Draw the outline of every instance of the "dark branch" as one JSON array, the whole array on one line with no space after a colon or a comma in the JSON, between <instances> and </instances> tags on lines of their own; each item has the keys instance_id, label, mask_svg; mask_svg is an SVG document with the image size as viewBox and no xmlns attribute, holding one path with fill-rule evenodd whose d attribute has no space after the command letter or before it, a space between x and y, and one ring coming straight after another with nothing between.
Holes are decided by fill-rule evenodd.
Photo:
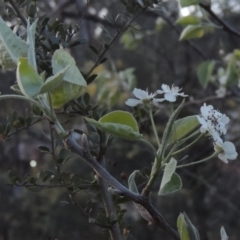
<instances>
[{"instance_id":1,"label":"dark branch","mask_svg":"<svg viewBox=\"0 0 240 240\"><path fill-rule=\"evenodd\" d=\"M162 229L168 233L176 240L180 240L179 234L167 223L163 217L155 208L149 201L149 199L133 192L131 191L119 182L104 168L92 157L88 149L84 148L83 148L76 142L71 133L70 133L68 137L64 140L65 147L71 151L75 153L83 160L94 169L95 172L104 179L113 187L115 188L120 195L130 199L136 203L144 207L147 211L152 217L155 224Z\"/></svg>"},{"instance_id":2,"label":"dark branch","mask_svg":"<svg viewBox=\"0 0 240 240\"><path fill-rule=\"evenodd\" d=\"M161 17L175 32L179 37L181 33L181 30L177 28L173 22L166 16L162 13L148 12L145 13L145 14L150 17L156 18L157 17ZM209 59L208 58L194 43L188 40L186 40L186 43L197 53L205 60Z\"/></svg>"},{"instance_id":3,"label":"dark branch","mask_svg":"<svg viewBox=\"0 0 240 240\"><path fill-rule=\"evenodd\" d=\"M19 8L13 0L9 0L8 2L9 2L15 11L17 15L21 20L24 26L26 27L27 25L27 20L26 19L22 14L19 9Z\"/></svg>"},{"instance_id":4,"label":"dark branch","mask_svg":"<svg viewBox=\"0 0 240 240\"><path fill-rule=\"evenodd\" d=\"M205 10L205 11L209 13L209 15L219 23L225 31L239 38L240 38L240 32L239 32L232 27L220 18L213 12L209 6L205 5L202 3L200 3L199 6Z\"/></svg>"}]
</instances>

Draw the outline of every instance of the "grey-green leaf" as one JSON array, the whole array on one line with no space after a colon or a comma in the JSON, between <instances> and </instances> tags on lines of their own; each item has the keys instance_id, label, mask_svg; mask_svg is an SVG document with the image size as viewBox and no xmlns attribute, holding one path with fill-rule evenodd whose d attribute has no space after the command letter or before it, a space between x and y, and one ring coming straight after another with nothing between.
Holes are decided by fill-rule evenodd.
<instances>
[{"instance_id":1,"label":"grey-green leaf","mask_svg":"<svg viewBox=\"0 0 240 240\"><path fill-rule=\"evenodd\" d=\"M48 78L44 84L41 88L40 90L40 94L47 93L45 92L50 92L56 89L62 82L66 72L68 70L69 66L66 67L54 75Z\"/></svg>"},{"instance_id":2,"label":"grey-green leaf","mask_svg":"<svg viewBox=\"0 0 240 240\"><path fill-rule=\"evenodd\" d=\"M201 85L205 88L206 88L211 79L215 64L215 61L206 61L204 62L203 62L198 66L197 73L198 78Z\"/></svg>"},{"instance_id":3,"label":"grey-green leaf","mask_svg":"<svg viewBox=\"0 0 240 240\"><path fill-rule=\"evenodd\" d=\"M53 74L55 74L62 70L63 69L68 66L70 66L65 75L63 80L69 83L75 84L77 85L86 87L87 85L85 80L78 68L74 59L68 52L62 49L59 49L55 51L53 56L52 58L52 62Z\"/></svg>"},{"instance_id":4,"label":"grey-green leaf","mask_svg":"<svg viewBox=\"0 0 240 240\"><path fill-rule=\"evenodd\" d=\"M170 144L179 140L189 135L190 134L200 125L198 120L197 117L198 116L189 116L184 118L183 118L175 121L170 134L168 144Z\"/></svg>"},{"instance_id":5,"label":"grey-green leaf","mask_svg":"<svg viewBox=\"0 0 240 240\"><path fill-rule=\"evenodd\" d=\"M188 6L195 5L199 4L201 0L180 0L180 3L182 7L187 7Z\"/></svg>"},{"instance_id":6,"label":"grey-green leaf","mask_svg":"<svg viewBox=\"0 0 240 240\"><path fill-rule=\"evenodd\" d=\"M184 212L184 216L186 224L187 229L190 239L191 240L200 240L200 238L199 234L197 230L190 220Z\"/></svg>"},{"instance_id":7,"label":"grey-green leaf","mask_svg":"<svg viewBox=\"0 0 240 240\"><path fill-rule=\"evenodd\" d=\"M181 240L200 240L200 238L199 234L197 230L185 213L181 213L178 218L177 223L178 230L180 237Z\"/></svg>"},{"instance_id":8,"label":"grey-green leaf","mask_svg":"<svg viewBox=\"0 0 240 240\"><path fill-rule=\"evenodd\" d=\"M181 240L191 240L188 233L186 224L184 216L183 212L182 214L181 212L177 220L177 226L180 237Z\"/></svg>"},{"instance_id":9,"label":"grey-green leaf","mask_svg":"<svg viewBox=\"0 0 240 240\"><path fill-rule=\"evenodd\" d=\"M1 65L6 69L10 69L17 66L18 58L23 57L27 57L29 48L28 44L15 34L7 25L3 20L0 16L0 65Z\"/></svg>"},{"instance_id":10,"label":"grey-green leaf","mask_svg":"<svg viewBox=\"0 0 240 240\"><path fill-rule=\"evenodd\" d=\"M29 62L27 58L19 58L19 61L17 69L17 82L22 93L24 95L29 98L33 98L38 95L41 88L43 84L43 80L42 79L38 74L36 70Z\"/></svg>"},{"instance_id":11,"label":"grey-green leaf","mask_svg":"<svg viewBox=\"0 0 240 240\"><path fill-rule=\"evenodd\" d=\"M136 174L140 173L139 172L139 170L135 170L129 177L128 182L128 186L131 191L135 193L139 193L138 190L135 180Z\"/></svg>"},{"instance_id":12,"label":"grey-green leaf","mask_svg":"<svg viewBox=\"0 0 240 240\"><path fill-rule=\"evenodd\" d=\"M28 57L29 61L35 68L36 70L37 68L37 67L35 55L35 40L36 28L38 19L35 20L32 25L30 25L30 21L28 18L27 33L27 43L29 44Z\"/></svg>"},{"instance_id":13,"label":"grey-green leaf","mask_svg":"<svg viewBox=\"0 0 240 240\"><path fill-rule=\"evenodd\" d=\"M182 186L182 182L181 179L178 174L175 173L177 162L174 158L170 158L172 159L167 163L165 167L163 176L162 181L160 186L159 195L164 195L172 193L179 190Z\"/></svg>"}]
</instances>

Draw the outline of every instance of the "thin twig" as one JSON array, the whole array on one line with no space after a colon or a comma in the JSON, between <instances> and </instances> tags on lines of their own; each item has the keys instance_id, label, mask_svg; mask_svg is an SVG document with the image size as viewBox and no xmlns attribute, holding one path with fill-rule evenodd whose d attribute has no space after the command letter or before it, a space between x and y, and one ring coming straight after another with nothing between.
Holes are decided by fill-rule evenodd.
<instances>
[{"instance_id":1,"label":"thin twig","mask_svg":"<svg viewBox=\"0 0 240 240\"><path fill-rule=\"evenodd\" d=\"M8 183L7 185L17 187L24 187L29 188L34 187L46 189L55 188L62 188L65 186L61 185L56 185L40 184L12 184Z\"/></svg>"},{"instance_id":2,"label":"thin twig","mask_svg":"<svg viewBox=\"0 0 240 240\"><path fill-rule=\"evenodd\" d=\"M223 97L217 96L211 96L201 99L192 100L188 102L187 101L184 105L184 107L186 107L190 105L199 105L203 103L216 100L223 99Z\"/></svg>"},{"instance_id":3,"label":"thin twig","mask_svg":"<svg viewBox=\"0 0 240 240\"><path fill-rule=\"evenodd\" d=\"M198 3L200 4L198 5L211 15L213 18L214 19L222 26L223 30L224 30L229 33L239 38L240 38L240 32L239 32L235 29L220 18L211 10L211 7L206 5L202 3Z\"/></svg>"},{"instance_id":4,"label":"thin twig","mask_svg":"<svg viewBox=\"0 0 240 240\"><path fill-rule=\"evenodd\" d=\"M4 138L8 138L13 135L23 130L25 130L34 125L42 121L44 119L42 118L39 119L29 125L24 127L18 128L14 131L4 136Z\"/></svg>"},{"instance_id":5,"label":"thin twig","mask_svg":"<svg viewBox=\"0 0 240 240\"><path fill-rule=\"evenodd\" d=\"M25 27L27 26L27 20L26 19L22 14L19 9L19 8L13 0L9 0L8 2L9 2L15 11L17 15L21 20Z\"/></svg>"},{"instance_id":6,"label":"thin twig","mask_svg":"<svg viewBox=\"0 0 240 240\"><path fill-rule=\"evenodd\" d=\"M147 16L157 18L157 17L161 17L176 33L179 37L181 33L181 30L177 28L173 22L168 18L170 17L168 17L162 13L157 13L148 11L148 12L145 13ZM209 59L208 58L194 43L189 40L186 40L186 43L197 53L205 60Z\"/></svg>"},{"instance_id":7,"label":"thin twig","mask_svg":"<svg viewBox=\"0 0 240 240\"><path fill-rule=\"evenodd\" d=\"M106 53L117 39L122 36L122 35L129 27L134 20L138 17L140 13L146 10L146 8L142 8L141 11L132 16L125 24L121 29L117 31L109 43L104 45L104 49L103 50L99 55L97 60L90 70L88 72L86 75L86 78L88 78L96 67L97 67L102 59Z\"/></svg>"}]
</instances>

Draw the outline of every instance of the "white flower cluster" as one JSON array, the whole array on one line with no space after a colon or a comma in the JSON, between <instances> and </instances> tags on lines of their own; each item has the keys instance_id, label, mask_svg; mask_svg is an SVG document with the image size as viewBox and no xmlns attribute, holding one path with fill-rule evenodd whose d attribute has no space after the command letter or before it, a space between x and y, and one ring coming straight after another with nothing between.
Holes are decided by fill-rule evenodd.
<instances>
[{"instance_id":1,"label":"white flower cluster","mask_svg":"<svg viewBox=\"0 0 240 240\"><path fill-rule=\"evenodd\" d=\"M148 90L145 91L140 89L135 88L133 91L134 96L138 99L129 98L125 103L127 105L133 107L137 106L139 104L148 104L146 103L156 104L160 102L162 102L166 100L170 102L175 102L177 96L185 97L189 96L182 93L178 93L182 90L178 87L173 85L172 87L167 86L169 85L164 84L161 85L162 90L158 90L154 93L148 93ZM164 94L164 97L162 98L154 98L159 94Z\"/></svg>"},{"instance_id":2,"label":"white flower cluster","mask_svg":"<svg viewBox=\"0 0 240 240\"><path fill-rule=\"evenodd\" d=\"M223 142L221 135L226 134L227 130L226 131L226 126L229 122L229 118L225 115L214 109L212 105L208 105L208 107L204 102L204 104L201 108L201 116L197 116L199 121L201 125L200 132L202 133L206 133L212 137L214 141L214 147L215 151L219 153L218 156L223 162L228 163L228 160L234 160L236 159L238 155L236 151L235 147L233 143L227 141Z\"/></svg>"}]
</instances>

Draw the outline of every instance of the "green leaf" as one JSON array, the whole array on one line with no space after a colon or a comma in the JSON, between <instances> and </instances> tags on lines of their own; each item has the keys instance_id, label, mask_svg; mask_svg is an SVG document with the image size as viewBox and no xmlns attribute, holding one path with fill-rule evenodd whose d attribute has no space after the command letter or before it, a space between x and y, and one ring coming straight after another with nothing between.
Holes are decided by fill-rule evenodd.
<instances>
[{"instance_id":1,"label":"green leaf","mask_svg":"<svg viewBox=\"0 0 240 240\"><path fill-rule=\"evenodd\" d=\"M183 118L175 121L170 134L168 143L170 144L179 140L187 136L195 130L200 124L197 118L197 116L190 116Z\"/></svg>"},{"instance_id":2,"label":"green leaf","mask_svg":"<svg viewBox=\"0 0 240 240\"><path fill-rule=\"evenodd\" d=\"M236 59L239 60L240 60L240 50L239 49L235 49L233 53Z\"/></svg>"},{"instance_id":3,"label":"green leaf","mask_svg":"<svg viewBox=\"0 0 240 240\"><path fill-rule=\"evenodd\" d=\"M177 162L174 158L170 158L172 159L166 165L163 176L159 192L158 191L158 195L164 195L172 193L179 190L182 187L182 183L181 179L178 174L175 173Z\"/></svg>"},{"instance_id":4,"label":"green leaf","mask_svg":"<svg viewBox=\"0 0 240 240\"><path fill-rule=\"evenodd\" d=\"M122 111L114 111L104 116L98 121L89 118L85 118L87 121L96 127L101 130L119 137L124 138L130 140L138 140L142 138L142 136L139 132L136 120L135 119L130 113Z\"/></svg>"},{"instance_id":5,"label":"green leaf","mask_svg":"<svg viewBox=\"0 0 240 240\"><path fill-rule=\"evenodd\" d=\"M86 87L68 83L63 81L59 86L52 91L50 93L52 101L52 104L54 109L58 109L62 107L67 103L72 100L76 99L80 96L86 91Z\"/></svg>"},{"instance_id":6,"label":"green leaf","mask_svg":"<svg viewBox=\"0 0 240 240\"><path fill-rule=\"evenodd\" d=\"M215 61L206 61L202 63L198 66L197 73L197 74L200 84L205 88L206 88L211 79L215 64Z\"/></svg>"},{"instance_id":7,"label":"green leaf","mask_svg":"<svg viewBox=\"0 0 240 240\"><path fill-rule=\"evenodd\" d=\"M199 4L201 0L180 0L180 3L182 7L187 7L188 6L195 5Z\"/></svg>"},{"instance_id":8,"label":"green leaf","mask_svg":"<svg viewBox=\"0 0 240 240\"><path fill-rule=\"evenodd\" d=\"M104 123L116 123L126 125L132 128L135 132L139 132L138 126L136 121L132 114L128 113L130 112L120 111L114 111L112 112L107 114L102 117L99 121L99 122Z\"/></svg>"},{"instance_id":9,"label":"green leaf","mask_svg":"<svg viewBox=\"0 0 240 240\"><path fill-rule=\"evenodd\" d=\"M182 32L179 39L180 41L183 40L187 40L195 38L200 38L204 35L204 31L202 26L198 25L188 25Z\"/></svg>"},{"instance_id":10,"label":"green leaf","mask_svg":"<svg viewBox=\"0 0 240 240\"><path fill-rule=\"evenodd\" d=\"M200 238L199 234L197 230L190 220L184 212L184 217L186 225L186 226L190 240L200 240Z\"/></svg>"},{"instance_id":11,"label":"green leaf","mask_svg":"<svg viewBox=\"0 0 240 240\"><path fill-rule=\"evenodd\" d=\"M187 16L180 18L176 21L176 24L183 25L196 25L200 24L200 21L197 17L190 15L188 16Z\"/></svg>"},{"instance_id":12,"label":"green leaf","mask_svg":"<svg viewBox=\"0 0 240 240\"><path fill-rule=\"evenodd\" d=\"M140 173L139 172L139 170L135 170L129 177L128 182L128 186L131 191L135 193L139 193L138 190L135 180L136 174Z\"/></svg>"},{"instance_id":13,"label":"green leaf","mask_svg":"<svg viewBox=\"0 0 240 240\"><path fill-rule=\"evenodd\" d=\"M185 220L183 212L182 214L181 212L177 220L177 226L180 237L181 240L191 240L188 233Z\"/></svg>"},{"instance_id":14,"label":"green leaf","mask_svg":"<svg viewBox=\"0 0 240 240\"><path fill-rule=\"evenodd\" d=\"M32 25L30 25L30 21L28 18L27 31L27 42L29 45L28 56L29 62L33 65L36 70L37 68L37 67L35 55L35 40L36 28L38 19L35 20Z\"/></svg>"},{"instance_id":15,"label":"green leaf","mask_svg":"<svg viewBox=\"0 0 240 240\"><path fill-rule=\"evenodd\" d=\"M63 80L69 83L71 83L77 85L86 87L87 85L85 80L79 70L73 57L66 51L62 49L57 49L59 50L55 51L53 56L52 61L53 74L55 74L62 70L68 66L70 66L65 75Z\"/></svg>"},{"instance_id":16,"label":"green leaf","mask_svg":"<svg viewBox=\"0 0 240 240\"><path fill-rule=\"evenodd\" d=\"M54 75L48 78L44 84L41 88L40 90L40 94L47 93L45 92L50 92L56 89L62 82L65 74L69 67L68 65L67 67L66 67Z\"/></svg>"},{"instance_id":17,"label":"green leaf","mask_svg":"<svg viewBox=\"0 0 240 240\"><path fill-rule=\"evenodd\" d=\"M15 34L7 25L0 16L0 65L2 65L4 69L10 69L16 67L18 60L19 57L27 57L28 51L28 44Z\"/></svg>"},{"instance_id":18,"label":"green leaf","mask_svg":"<svg viewBox=\"0 0 240 240\"><path fill-rule=\"evenodd\" d=\"M38 95L39 92L43 84L42 78L38 75L37 71L29 62L27 58L19 58L19 61L17 69L17 82L19 86L22 93L23 94L27 97L29 98L33 98Z\"/></svg>"}]
</instances>

